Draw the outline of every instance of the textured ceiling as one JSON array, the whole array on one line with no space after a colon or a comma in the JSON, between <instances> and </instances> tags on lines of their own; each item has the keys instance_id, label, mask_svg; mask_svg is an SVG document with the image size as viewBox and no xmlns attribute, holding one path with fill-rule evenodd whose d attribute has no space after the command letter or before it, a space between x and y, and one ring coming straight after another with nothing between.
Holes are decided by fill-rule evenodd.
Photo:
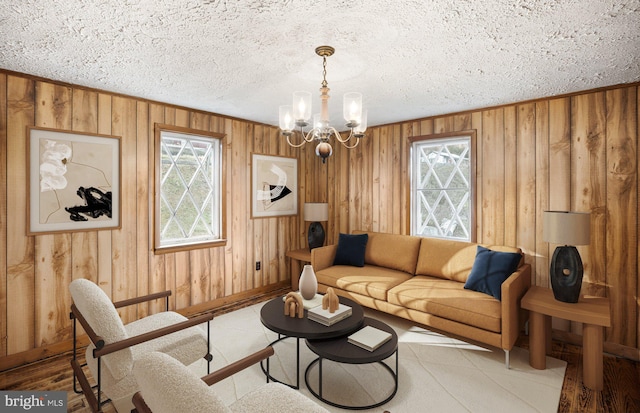
<instances>
[{"instance_id":1,"label":"textured ceiling","mask_svg":"<svg viewBox=\"0 0 640 413\"><path fill-rule=\"evenodd\" d=\"M290 103L293 90L313 91L314 112L319 111L319 89L322 78L322 59L313 53L316 46L327 44L336 47L336 53L328 59L327 68L332 123L341 126L342 94L351 91L362 91L370 126L550 96L616 84L640 81L640 0L348 0L0 0L0 68L90 87L277 125L278 105Z\"/></svg>"}]
</instances>

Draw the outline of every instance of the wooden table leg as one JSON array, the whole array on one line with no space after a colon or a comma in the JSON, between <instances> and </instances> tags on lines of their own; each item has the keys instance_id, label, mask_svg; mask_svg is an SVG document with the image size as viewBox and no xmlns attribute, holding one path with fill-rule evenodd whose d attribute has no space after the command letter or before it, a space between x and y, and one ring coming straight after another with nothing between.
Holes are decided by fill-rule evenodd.
<instances>
[{"instance_id":1,"label":"wooden table leg","mask_svg":"<svg viewBox=\"0 0 640 413\"><path fill-rule=\"evenodd\" d=\"M548 333L548 326L550 326L550 317L543 314L530 311L530 317L529 346L530 364L533 368L540 369L546 369L546 353L551 349L548 349L548 341L547 337Z\"/></svg>"},{"instance_id":2,"label":"wooden table leg","mask_svg":"<svg viewBox=\"0 0 640 413\"><path fill-rule=\"evenodd\" d=\"M596 325L584 323L583 328L583 382L585 386L597 391L603 390L603 327Z\"/></svg>"}]
</instances>

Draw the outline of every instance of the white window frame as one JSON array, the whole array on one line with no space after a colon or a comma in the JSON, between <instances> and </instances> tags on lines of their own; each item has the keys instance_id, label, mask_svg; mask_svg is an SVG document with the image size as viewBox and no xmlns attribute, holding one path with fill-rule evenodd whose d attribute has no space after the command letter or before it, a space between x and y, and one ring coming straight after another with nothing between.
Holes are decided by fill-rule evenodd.
<instances>
[{"instance_id":1,"label":"white window frame","mask_svg":"<svg viewBox=\"0 0 640 413\"><path fill-rule=\"evenodd\" d=\"M410 235L438 238L462 241L475 242L476 236L476 222L475 211L476 201L475 188L476 166L476 135L475 130L451 133L435 134L410 138L411 145L410 154L411 163L410 170ZM419 188L420 182L418 163L422 152L421 148L427 146L440 147L444 144L468 143L469 147L468 153L468 170L464 171L468 174L468 192L466 196L466 202L468 206L465 211L461 211L459 204L450 206L456 210L455 216L441 222L433 215L434 211L428 207L428 216L424 217L421 211L425 201L422 193L427 189ZM431 191L438 191L437 200L451 202L447 192L450 188L446 186L452 181L439 182L444 186L439 190L435 189ZM424 230L425 223L433 223L429 232ZM456 169L460 165L459 160L453 159L452 162L456 162ZM460 212L466 212L461 217Z\"/></svg>"},{"instance_id":2,"label":"white window frame","mask_svg":"<svg viewBox=\"0 0 640 413\"><path fill-rule=\"evenodd\" d=\"M226 245L225 222L225 203L224 198L225 190L223 138L224 134L166 125L156 124L155 131L154 172L154 219L153 226L154 252L162 253ZM190 191L191 186L195 181L186 182L188 178L180 175L179 180L186 187L177 208L174 212L167 202L162 191L163 181L167 178L162 176L162 162L168 162L174 166L174 161L162 156L169 139L180 140L187 143L187 148L190 143L202 143L210 145L211 156L206 158L211 162L207 167L207 175L212 191L206 199L207 204L199 208L195 204L195 199ZM174 227L179 227L183 232L183 237L166 238L166 226L169 221L175 219L179 214L178 210L182 205L197 209L198 219L201 225L200 216L206 213L206 221L210 222L207 234L193 235L193 226L173 223ZM192 165L197 168L205 166L194 162ZM167 210L171 217L166 220Z\"/></svg>"}]
</instances>

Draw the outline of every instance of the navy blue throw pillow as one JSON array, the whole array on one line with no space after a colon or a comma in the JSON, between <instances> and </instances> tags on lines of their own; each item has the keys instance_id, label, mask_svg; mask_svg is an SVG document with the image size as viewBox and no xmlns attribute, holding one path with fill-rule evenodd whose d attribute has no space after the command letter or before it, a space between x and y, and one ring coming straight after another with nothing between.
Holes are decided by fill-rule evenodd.
<instances>
[{"instance_id":1,"label":"navy blue throw pillow","mask_svg":"<svg viewBox=\"0 0 640 413\"><path fill-rule=\"evenodd\" d=\"M475 260L468 278L463 288L488 294L501 301L501 284L516 270L521 259L521 254L493 251L478 245Z\"/></svg>"},{"instance_id":2,"label":"navy blue throw pillow","mask_svg":"<svg viewBox=\"0 0 640 413\"><path fill-rule=\"evenodd\" d=\"M368 240L368 234L358 234L354 235L350 234L344 234L340 233L338 243L336 254L334 260L334 265L348 265L360 267L364 267L366 245Z\"/></svg>"}]
</instances>

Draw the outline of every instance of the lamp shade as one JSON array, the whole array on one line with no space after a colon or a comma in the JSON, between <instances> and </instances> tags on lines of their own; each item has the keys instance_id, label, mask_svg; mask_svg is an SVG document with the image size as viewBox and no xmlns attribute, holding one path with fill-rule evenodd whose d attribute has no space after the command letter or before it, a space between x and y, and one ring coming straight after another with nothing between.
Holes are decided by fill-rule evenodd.
<instances>
[{"instance_id":1,"label":"lamp shade","mask_svg":"<svg viewBox=\"0 0 640 413\"><path fill-rule=\"evenodd\" d=\"M328 221L328 203L304 203L304 221L319 222Z\"/></svg>"},{"instance_id":2,"label":"lamp shade","mask_svg":"<svg viewBox=\"0 0 640 413\"><path fill-rule=\"evenodd\" d=\"M543 216L543 237L544 241L555 244L572 245L588 245L590 242L590 213L563 211L544 211Z\"/></svg>"}]
</instances>

